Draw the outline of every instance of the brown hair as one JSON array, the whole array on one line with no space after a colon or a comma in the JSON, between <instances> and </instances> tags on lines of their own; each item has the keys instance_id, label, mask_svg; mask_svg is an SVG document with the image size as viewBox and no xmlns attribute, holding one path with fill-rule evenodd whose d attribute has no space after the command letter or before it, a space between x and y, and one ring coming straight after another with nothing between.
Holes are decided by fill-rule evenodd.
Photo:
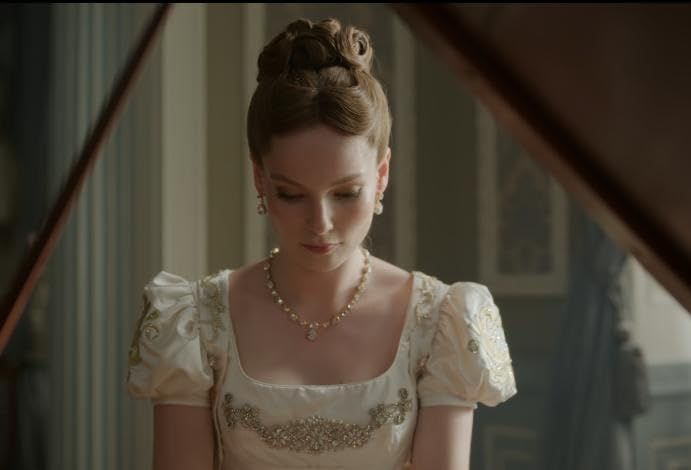
<instances>
[{"instance_id":1,"label":"brown hair","mask_svg":"<svg viewBox=\"0 0 691 470\"><path fill-rule=\"evenodd\" d=\"M366 136L370 145L377 149L378 160L384 157L389 141L391 126L391 117L387 99L381 85L371 72L374 51L369 37L365 32L351 26L343 27L337 19L328 19L315 24L304 18L291 23L278 35L265 46L258 58L258 84L250 103L247 120L248 141L252 159L258 163L269 150L271 138L276 135L283 135L324 123L344 135Z\"/></svg>"}]
</instances>

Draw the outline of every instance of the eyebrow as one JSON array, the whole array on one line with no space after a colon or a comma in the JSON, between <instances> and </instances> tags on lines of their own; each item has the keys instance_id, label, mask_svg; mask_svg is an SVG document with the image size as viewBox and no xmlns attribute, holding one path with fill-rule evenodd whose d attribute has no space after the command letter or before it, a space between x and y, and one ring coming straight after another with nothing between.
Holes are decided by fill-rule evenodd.
<instances>
[{"instance_id":1,"label":"eyebrow","mask_svg":"<svg viewBox=\"0 0 691 470\"><path fill-rule=\"evenodd\" d=\"M280 174L275 174L273 173L269 175L272 180L284 182L301 188L305 188L300 183L296 182L285 176ZM346 183L354 180L362 176L363 174L362 172L358 172L344 177L332 183L331 187Z\"/></svg>"}]
</instances>

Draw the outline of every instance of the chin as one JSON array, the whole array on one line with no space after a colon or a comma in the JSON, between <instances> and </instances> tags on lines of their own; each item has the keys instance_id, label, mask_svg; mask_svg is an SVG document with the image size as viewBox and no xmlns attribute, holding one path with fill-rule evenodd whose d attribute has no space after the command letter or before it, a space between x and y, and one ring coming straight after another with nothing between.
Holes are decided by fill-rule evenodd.
<instances>
[{"instance_id":1,"label":"chin","mask_svg":"<svg viewBox=\"0 0 691 470\"><path fill-rule=\"evenodd\" d=\"M355 251L357 247L354 248L346 244L342 243L324 253L317 250L311 250L301 245L291 254L296 263L311 271L320 272L329 272L341 266Z\"/></svg>"},{"instance_id":2,"label":"chin","mask_svg":"<svg viewBox=\"0 0 691 470\"><path fill-rule=\"evenodd\" d=\"M321 254L309 252L308 250L304 250L305 254L302 261L311 269L320 272L328 272L337 268L347 260L347 255L341 246L339 246L327 254Z\"/></svg>"}]
</instances>

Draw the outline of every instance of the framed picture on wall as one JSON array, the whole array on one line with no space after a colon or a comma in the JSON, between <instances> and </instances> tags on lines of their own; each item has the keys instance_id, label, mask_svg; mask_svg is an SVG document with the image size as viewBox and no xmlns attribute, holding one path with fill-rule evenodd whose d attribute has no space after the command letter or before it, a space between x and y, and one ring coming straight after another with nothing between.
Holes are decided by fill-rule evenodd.
<instances>
[{"instance_id":1,"label":"framed picture on wall","mask_svg":"<svg viewBox=\"0 0 691 470\"><path fill-rule=\"evenodd\" d=\"M478 103L476 109L477 152L478 162L478 216L479 270L480 282L488 285L496 294L521 295L562 295L566 290L568 249L567 238L567 206L565 194L549 174L542 170L524 150L504 131L497 127L492 116Z\"/></svg>"}]
</instances>

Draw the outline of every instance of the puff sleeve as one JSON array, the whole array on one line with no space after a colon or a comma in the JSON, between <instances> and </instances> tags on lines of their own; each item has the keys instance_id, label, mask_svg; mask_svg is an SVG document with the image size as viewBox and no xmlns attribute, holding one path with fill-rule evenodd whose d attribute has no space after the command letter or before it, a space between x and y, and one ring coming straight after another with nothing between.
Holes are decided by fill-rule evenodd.
<instances>
[{"instance_id":1,"label":"puff sleeve","mask_svg":"<svg viewBox=\"0 0 691 470\"><path fill-rule=\"evenodd\" d=\"M178 404L198 406L210 406L209 391L213 384L213 373L208 360L199 326L200 314L195 301L195 283L173 274L161 270L144 288L144 306L132 342L129 354L127 384L129 394L136 398L151 398L154 404Z\"/></svg>"},{"instance_id":2,"label":"puff sleeve","mask_svg":"<svg viewBox=\"0 0 691 470\"><path fill-rule=\"evenodd\" d=\"M421 406L447 405L476 407L478 402L491 406L495 406L516 394L515 380L508 347L505 337L499 312L487 287L483 285L469 282L459 282L450 286L439 306L437 328L430 343L424 372L418 381L418 394Z\"/></svg>"}]
</instances>

